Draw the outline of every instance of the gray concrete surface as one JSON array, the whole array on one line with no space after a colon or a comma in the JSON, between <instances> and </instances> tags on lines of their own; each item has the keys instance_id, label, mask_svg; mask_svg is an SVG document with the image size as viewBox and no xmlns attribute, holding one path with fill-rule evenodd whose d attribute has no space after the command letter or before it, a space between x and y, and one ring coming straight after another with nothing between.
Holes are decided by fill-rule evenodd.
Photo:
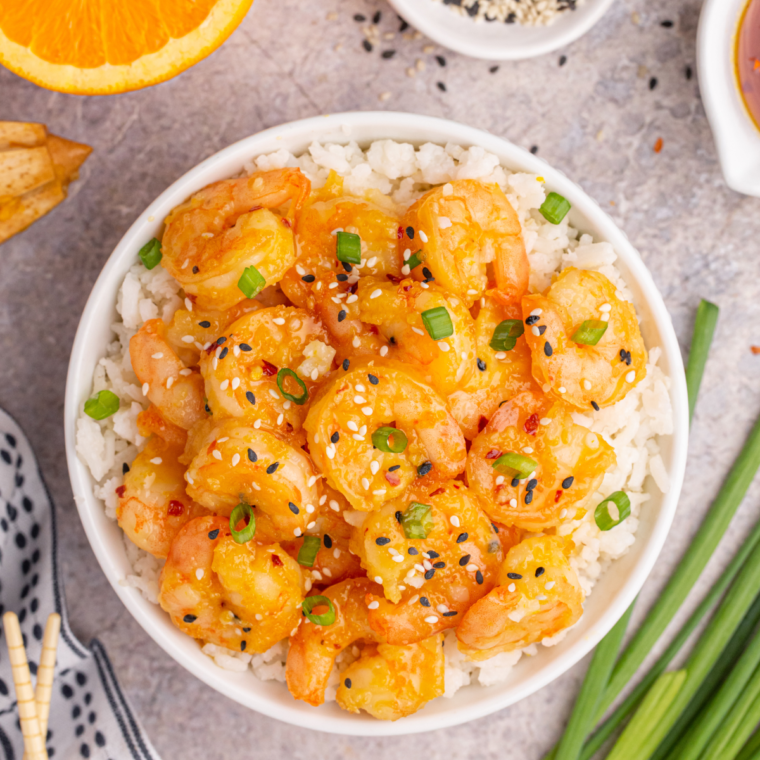
<instances>
[{"instance_id":1,"label":"gray concrete surface","mask_svg":"<svg viewBox=\"0 0 760 760\"><path fill-rule=\"evenodd\" d=\"M245 22L219 51L173 81L139 92L104 98L81 98L44 91L0 68L0 119L42 121L59 134L91 144L96 148L67 202L0 250L0 404L15 414L31 438L60 511L63 568L73 627L84 641L96 635L106 644L120 678L154 743L165 758L191 760L240 757L390 760L402 754L429 758L537 760L560 733L587 664L583 662L550 687L499 714L456 728L407 738L363 739L313 734L249 712L196 681L150 641L117 600L90 551L73 504L64 461L62 410L68 356L81 310L103 262L140 210L171 182L210 153L260 129L302 117L353 109L393 109L441 116L483 128L537 150L608 208L644 256L665 299L685 351L689 345L693 313L702 295L721 305L722 317L694 425L686 483L678 517L663 556L644 591L636 620L651 602L686 545L760 409L760 356L752 356L749 345L760 342L760 200L734 194L723 182L699 95L694 59L699 0L619 0L591 33L565 50L535 60L503 64L492 74L489 63L467 59L398 34L369 53L362 48L362 26L352 16L382 11L380 32L398 32L399 20L384 0L257 0ZM715 576L760 510L760 484L756 484L709 571ZM405 71L419 60L426 66L411 79ZM391 60L379 56L387 48L397 51ZM657 155L652 147L661 136L664 149ZM445 68L436 63L434 55L445 55Z\"/></svg>"}]
</instances>

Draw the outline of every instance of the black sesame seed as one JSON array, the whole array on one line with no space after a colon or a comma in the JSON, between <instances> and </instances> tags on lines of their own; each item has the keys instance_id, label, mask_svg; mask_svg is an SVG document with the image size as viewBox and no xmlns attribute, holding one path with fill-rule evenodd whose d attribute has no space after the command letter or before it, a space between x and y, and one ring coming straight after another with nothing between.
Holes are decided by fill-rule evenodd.
<instances>
[{"instance_id":1,"label":"black sesame seed","mask_svg":"<svg viewBox=\"0 0 760 760\"><path fill-rule=\"evenodd\" d=\"M401 466L399 465L395 465L388 468L388 472L392 472L397 470L400 469Z\"/></svg>"},{"instance_id":2,"label":"black sesame seed","mask_svg":"<svg viewBox=\"0 0 760 760\"><path fill-rule=\"evenodd\" d=\"M487 366L485 362L481 359L477 357L477 363L478 369L482 372L486 371Z\"/></svg>"},{"instance_id":3,"label":"black sesame seed","mask_svg":"<svg viewBox=\"0 0 760 760\"><path fill-rule=\"evenodd\" d=\"M391 59L395 55L396 51L391 49L392 50L387 50L382 52L381 57L384 59Z\"/></svg>"},{"instance_id":4,"label":"black sesame seed","mask_svg":"<svg viewBox=\"0 0 760 760\"><path fill-rule=\"evenodd\" d=\"M476 574L476 580L479 585L482 585L484 581L483 575L481 571L479 569Z\"/></svg>"},{"instance_id":5,"label":"black sesame seed","mask_svg":"<svg viewBox=\"0 0 760 760\"><path fill-rule=\"evenodd\" d=\"M245 651L247 644L247 643L244 639L240 644L240 649L241 651Z\"/></svg>"},{"instance_id":6,"label":"black sesame seed","mask_svg":"<svg viewBox=\"0 0 760 760\"><path fill-rule=\"evenodd\" d=\"M415 238L414 237L415 233L413 227L409 226L408 226L405 231L407 236L410 240Z\"/></svg>"},{"instance_id":7,"label":"black sesame seed","mask_svg":"<svg viewBox=\"0 0 760 760\"><path fill-rule=\"evenodd\" d=\"M462 556L459 560L459 564L460 566L464 566L468 564L471 557L470 553Z\"/></svg>"},{"instance_id":8,"label":"black sesame seed","mask_svg":"<svg viewBox=\"0 0 760 760\"><path fill-rule=\"evenodd\" d=\"M489 67L489 72L492 74L496 73L499 69L499 67L498 65L494 65L494 66Z\"/></svg>"},{"instance_id":9,"label":"black sesame seed","mask_svg":"<svg viewBox=\"0 0 760 760\"><path fill-rule=\"evenodd\" d=\"M431 550L427 552L428 559L429 558L434 559L440 557L439 553L436 552Z\"/></svg>"},{"instance_id":10,"label":"black sesame seed","mask_svg":"<svg viewBox=\"0 0 760 760\"><path fill-rule=\"evenodd\" d=\"M338 443L340 437L338 431L336 431L331 435L330 439L331 443L335 444Z\"/></svg>"},{"instance_id":11,"label":"black sesame seed","mask_svg":"<svg viewBox=\"0 0 760 760\"><path fill-rule=\"evenodd\" d=\"M671 28L675 25L674 24L672 20L664 20L661 22L661 26L665 28Z\"/></svg>"},{"instance_id":12,"label":"black sesame seed","mask_svg":"<svg viewBox=\"0 0 760 760\"><path fill-rule=\"evenodd\" d=\"M526 486L526 489L530 491L531 490L535 489L538 483L537 479L534 478L529 481Z\"/></svg>"},{"instance_id":13,"label":"black sesame seed","mask_svg":"<svg viewBox=\"0 0 760 760\"><path fill-rule=\"evenodd\" d=\"M433 276L431 272L427 267L423 267L422 272L425 279L423 280L426 282L434 281L435 278Z\"/></svg>"},{"instance_id":14,"label":"black sesame seed","mask_svg":"<svg viewBox=\"0 0 760 760\"><path fill-rule=\"evenodd\" d=\"M456 540L456 543L461 543L467 540L468 538L468 533L464 532L459 534Z\"/></svg>"},{"instance_id":15,"label":"black sesame seed","mask_svg":"<svg viewBox=\"0 0 760 760\"><path fill-rule=\"evenodd\" d=\"M431 462L426 461L417 468L417 473L420 478L426 475L431 471L433 466Z\"/></svg>"},{"instance_id":16,"label":"black sesame seed","mask_svg":"<svg viewBox=\"0 0 760 760\"><path fill-rule=\"evenodd\" d=\"M301 277L302 281L309 283L314 282L316 278L315 279L315 275L311 274L308 274Z\"/></svg>"},{"instance_id":17,"label":"black sesame seed","mask_svg":"<svg viewBox=\"0 0 760 760\"><path fill-rule=\"evenodd\" d=\"M599 405L594 401L591 401L591 404L594 409L594 410L599 411L600 409Z\"/></svg>"},{"instance_id":18,"label":"black sesame seed","mask_svg":"<svg viewBox=\"0 0 760 760\"><path fill-rule=\"evenodd\" d=\"M450 617L455 616L459 613L456 611L448 611L443 613L442 614L443 617Z\"/></svg>"},{"instance_id":19,"label":"black sesame seed","mask_svg":"<svg viewBox=\"0 0 760 760\"><path fill-rule=\"evenodd\" d=\"M507 573L507 577L512 580L520 580L524 577L520 574L516 573Z\"/></svg>"},{"instance_id":20,"label":"black sesame seed","mask_svg":"<svg viewBox=\"0 0 760 760\"><path fill-rule=\"evenodd\" d=\"M210 540L214 540L218 537L220 530L218 529L214 529L208 533L208 537Z\"/></svg>"},{"instance_id":21,"label":"black sesame seed","mask_svg":"<svg viewBox=\"0 0 760 760\"><path fill-rule=\"evenodd\" d=\"M408 554L414 556L418 555L419 551L414 547L410 547L408 550Z\"/></svg>"},{"instance_id":22,"label":"black sesame seed","mask_svg":"<svg viewBox=\"0 0 760 760\"><path fill-rule=\"evenodd\" d=\"M650 91L655 89L658 83L658 81L656 77L651 77L649 81L649 87Z\"/></svg>"},{"instance_id":23,"label":"black sesame seed","mask_svg":"<svg viewBox=\"0 0 760 760\"><path fill-rule=\"evenodd\" d=\"M199 321L198 325L205 329L205 328L209 328L211 325L210 321L204 320L200 322Z\"/></svg>"},{"instance_id":24,"label":"black sesame seed","mask_svg":"<svg viewBox=\"0 0 760 760\"><path fill-rule=\"evenodd\" d=\"M366 17L364 15L356 13L353 17L355 21L361 23L366 21Z\"/></svg>"},{"instance_id":25,"label":"black sesame seed","mask_svg":"<svg viewBox=\"0 0 760 760\"><path fill-rule=\"evenodd\" d=\"M432 564L435 569L441 569L446 567L446 563L443 561L440 561Z\"/></svg>"},{"instance_id":26,"label":"black sesame seed","mask_svg":"<svg viewBox=\"0 0 760 760\"><path fill-rule=\"evenodd\" d=\"M379 24L382 17L382 13L379 9L373 16L372 21L372 23L376 25Z\"/></svg>"},{"instance_id":27,"label":"black sesame seed","mask_svg":"<svg viewBox=\"0 0 760 760\"><path fill-rule=\"evenodd\" d=\"M344 273L341 273L336 276L336 279L339 281L344 282L348 280L348 275Z\"/></svg>"},{"instance_id":28,"label":"black sesame seed","mask_svg":"<svg viewBox=\"0 0 760 760\"><path fill-rule=\"evenodd\" d=\"M525 323L530 326L534 324L539 321L540 317L537 315L532 315L527 318L526 317Z\"/></svg>"},{"instance_id":29,"label":"black sesame seed","mask_svg":"<svg viewBox=\"0 0 760 760\"><path fill-rule=\"evenodd\" d=\"M225 358L229 351L228 347L224 347L222 351L220 352L219 359L221 360Z\"/></svg>"},{"instance_id":30,"label":"black sesame seed","mask_svg":"<svg viewBox=\"0 0 760 760\"><path fill-rule=\"evenodd\" d=\"M205 405L205 410L207 414L212 414L212 413L207 403Z\"/></svg>"},{"instance_id":31,"label":"black sesame seed","mask_svg":"<svg viewBox=\"0 0 760 760\"><path fill-rule=\"evenodd\" d=\"M246 633L250 632L252 629L249 627L245 627L241 630Z\"/></svg>"},{"instance_id":32,"label":"black sesame seed","mask_svg":"<svg viewBox=\"0 0 760 760\"><path fill-rule=\"evenodd\" d=\"M439 90L446 93L447 89L445 83L444 83L440 81L436 83Z\"/></svg>"},{"instance_id":33,"label":"black sesame seed","mask_svg":"<svg viewBox=\"0 0 760 760\"><path fill-rule=\"evenodd\" d=\"M252 351L252 347L249 344L245 343L241 343L239 346L240 350L244 352L248 352Z\"/></svg>"},{"instance_id":34,"label":"black sesame seed","mask_svg":"<svg viewBox=\"0 0 760 760\"><path fill-rule=\"evenodd\" d=\"M227 338L224 336L222 336L216 339L216 341L217 345L221 345L226 342Z\"/></svg>"},{"instance_id":35,"label":"black sesame seed","mask_svg":"<svg viewBox=\"0 0 760 760\"><path fill-rule=\"evenodd\" d=\"M389 342L393 345L397 344L396 343L396 340L394 336L392 336L389 338Z\"/></svg>"},{"instance_id":36,"label":"black sesame seed","mask_svg":"<svg viewBox=\"0 0 760 760\"><path fill-rule=\"evenodd\" d=\"M350 678L346 678L344 681L344 684L346 688L350 689L352 686L352 682Z\"/></svg>"},{"instance_id":37,"label":"black sesame seed","mask_svg":"<svg viewBox=\"0 0 760 760\"><path fill-rule=\"evenodd\" d=\"M544 343L544 352L547 357L551 357L553 352L553 351L552 347L548 341Z\"/></svg>"},{"instance_id":38,"label":"black sesame seed","mask_svg":"<svg viewBox=\"0 0 760 760\"><path fill-rule=\"evenodd\" d=\"M574 481L574 476L570 476L563 480L561 485L563 489L568 489L572 486Z\"/></svg>"},{"instance_id":39,"label":"black sesame seed","mask_svg":"<svg viewBox=\"0 0 760 760\"><path fill-rule=\"evenodd\" d=\"M333 544L332 538L327 534L326 533L323 537L323 541L326 548L328 549L332 548Z\"/></svg>"},{"instance_id":40,"label":"black sesame seed","mask_svg":"<svg viewBox=\"0 0 760 760\"><path fill-rule=\"evenodd\" d=\"M369 41L365 39L366 40L363 40L362 44L364 48L367 52L371 52L373 48Z\"/></svg>"},{"instance_id":41,"label":"black sesame seed","mask_svg":"<svg viewBox=\"0 0 760 760\"><path fill-rule=\"evenodd\" d=\"M251 405L255 405L256 401L255 396L252 391L247 391L245 395L246 395L246 398Z\"/></svg>"},{"instance_id":42,"label":"black sesame seed","mask_svg":"<svg viewBox=\"0 0 760 760\"><path fill-rule=\"evenodd\" d=\"M254 450L250 448L248 448L247 453L248 457L251 462L256 462L258 457Z\"/></svg>"},{"instance_id":43,"label":"black sesame seed","mask_svg":"<svg viewBox=\"0 0 760 760\"><path fill-rule=\"evenodd\" d=\"M519 478L516 478L516 477L512 479L511 484L512 487L517 487L519 484Z\"/></svg>"},{"instance_id":44,"label":"black sesame seed","mask_svg":"<svg viewBox=\"0 0 760 760\"><path fill-rule=\"evenodd\" d=\"M535 573L535 577L539 577L544 574L545 570L544 568L539 566L536 570Z\"/></svg>"},{"instance_id":45,"label":"black sesame seed","mask_svg":"<svg viewBox=\"0 0 760 760\"><path fill-rule=\"evenodd\" d=\"M497 525L495 523L491 523L493 529L495 533L499 534L499 529Z\"/></svg>"},{"instance_id":46,"label":"black sesame seed","mask_svg":"<svg viewBox=\"0 0 760 760\"><path fill-rule=\"evenodd\" d=\"M542 336L545 332L547 328L547 326L546 325L542 325L538 327L539 335Z\"/></svg>"},{"instance_id":47,"label":"black sesame seed","mask_svg":"<svg viewBox=\"0 0 760 760\"><path fill-rule=\"evenodd\" d=\"M126 463L123 463L122 468L123 475L127 474L130 470L130 466Z\"/></svg>"},{"instance_id":48,"label":"black sesame seed","mask_svg":"<svg viewBox=\"0 0 760 760\"><path fill-rule=\"evenodd\" d=\"M394 515L394 516L397 521L397 522L401 523L403 515L401 511L396 511Z\"/></svg>"},{"instance_id":49,"label":"black sesame seed","mask_svg":"<svg viewBox=\"0 0 760 760\"><path fill-rule=\"evenodd\" d=\"M349 262L342 261L341 263L343 267L343 269L347 272L352 272L352 266Z\"/></svg>"},{"instance_id":50,"label":"black sesame seed","mask_svg":"<svg viewBox=\"0 0 760 760\"><path fill-rule=\"evenodd\" d=\"M289 502L288 504L289 508L292 513L297 515L300 511L297 505L296 506L293 502Z\"/></svg>"},{"instance_id":51,"label":"black sesame seed","mask_svg":"<svg viewBox=\"0 0 760 760\"><path fill-rule=\"evenodd\" d=\"M183 617L183 621L187 623L192 623L196 621L197 618L198 617L192 614L188 614Z\"/></svg>"},{"instance_id":52,"label":"black sesame seed","mask_svg":"<svg viewBox=\"0 0 760 760\"><path fill-rule=\"evenodd\" d=\"M567 61L567 57L566 55L562 55L559 59L559 65L560 67L565 65Z\"/></svg>"},{"instance_id":53,"label":"black sesame seed","mask_svg":"<svg viewBox=\"0 0 760 760\"><path fill-rule=\"evenodd\" d=\"M349 367L350 361L349 359L344 359L343 364L342 362L342 367L344 371L347 371Z\"/></svg>"},{"instance_id":54,"label":"black sesame seed","mask_svg":"<svg viewBox=\"0 0 760 760\"><path fill-rule=\"evenodd\" d=\"M390 543L392 539L385 537L380 537L375 540L375 543L379 546L384 546Z\"/></svg>"},{"instance_id":55,"label":"black sesame seed","mask_svg":"<svg viewBox=\"0 0 760 760\"><path fill-rule=\"evenodd\" d=\"M435 573L435 569L430 569L425 572L424 576L425 580L429 580L433 578Z\"/></svg>"},{"instance_id":56,"label":"black sesame seed","mask_svg":"<svg viewBox=\"0 0 760 760\"><path fill-rule=\"evenodd\" d=\"M431 605L430 601L426 597L422 596L419 601L420 601L421 605L425 607L430 607Z\"/></svg>"},{"instance_id":57,"label":"black sesame seed","mask_svg":"<svg viewBox=\"0 0 760 760\"><path fill-rule=\"evenodd\" d=\"M346 318L347 314L346 310L342 309L341 309L338 314L338 322L341 322Z\"/></svg>"},{"instance_id":58,"label":"black sesame seed","mask_svg":"<svg viewBox=\"0 0 760 760\"><path fill-rule=\"evenodd\" d=\"M195 275L196 274L199 272L199 268L197 266L193 266L192 271Z\"/></svg>"},{"instance_id":59,"label":"black sesame seed","mask_svg":"<svg viewBox=\"0 0 760 760\"><path fill-rule=\"evenodd\" d=\"M368 375L368 379L370 383L374 385L378 385L379 384L379 380L375 375L369 374Z\"/></svg>"},{"instance_id":60,"label":"black sesame seed","mask_svg":"<svg viewBox=\"0 0 760 760\"><path fill-rule=\"evenodd\" d=\"M279 466L279 462L274 462L267 467L266 472L268 474L274 474Z\"/></svg>"},{"instance_id":61,"label":"black sesame seed","mask_svg":"<svg viewBox=\"0 0 760 760\"><path fill-rule=\"evenodd\" d=\"M533 498L533 491L531 490L526 492L524 500L525 504L529 504L532 502Z\"/></svg>"}]
</instances>

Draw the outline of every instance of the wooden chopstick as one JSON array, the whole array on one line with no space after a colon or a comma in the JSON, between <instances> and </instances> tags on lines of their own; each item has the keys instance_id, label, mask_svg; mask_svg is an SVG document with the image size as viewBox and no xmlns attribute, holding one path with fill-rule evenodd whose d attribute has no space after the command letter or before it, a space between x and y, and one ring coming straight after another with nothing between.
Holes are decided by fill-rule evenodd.
<instances>
[{"instance_id":1,"label":"wooden chopstick","mask_svg":"<svg viewBox=\"0 0 760 760\"><path fill-rule=\"evenodd\" d=\"M13 679L16 692L20 722L25 748L25 754L28 760L48 760L46 749L45 738L40 729L34 691L32 687L30 673L25 649L17 615L12 612L6 612L3 616L3 622L12 670Z\"/></svg>"},{"instance_id":2,"label":"wooden chopstick","mask_svg":"<svg viewBox=\"0 0 760 760\"><path fill-rule=\"evenodd\" d=\"M44 633L35 689L35 698L40 732L44 740L47 733L48 722L55 669L57 648L61 622L60 614L52 613L48 617Z\"/></svg>"}]
</instances>

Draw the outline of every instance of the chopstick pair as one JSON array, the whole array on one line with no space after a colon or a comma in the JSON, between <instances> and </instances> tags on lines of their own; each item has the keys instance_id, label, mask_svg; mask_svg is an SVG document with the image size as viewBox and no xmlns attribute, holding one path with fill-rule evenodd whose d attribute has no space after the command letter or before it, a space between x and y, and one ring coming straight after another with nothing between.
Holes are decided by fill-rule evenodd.
<instances>
[{"instance_id":1,"label":"chopstick pair","mask_svg":"<svg viewBox=\"0 0 760 760\"><path fill-rule=\"evenodd\" d=\"M48 617L44 633L40 661L38 668L36 688L32 687L30 671L18 618L14 612L6 612L3 616L3 624L11 665L25 750L24 760L49 760L46 748L46 738L55 667L57 646L61 622L60 614L54 613Z\"/></svg>"}]
</instances>

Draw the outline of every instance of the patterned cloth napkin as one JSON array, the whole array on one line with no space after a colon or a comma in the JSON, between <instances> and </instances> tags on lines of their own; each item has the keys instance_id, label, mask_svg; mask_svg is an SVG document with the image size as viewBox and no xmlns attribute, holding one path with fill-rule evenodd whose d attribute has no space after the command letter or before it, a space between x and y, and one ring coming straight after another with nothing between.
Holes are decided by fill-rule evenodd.
<instances>
[{"instance_id":1,"label":"patterned cloth napkin","mask_svg":"<svg viewBox=\"0 0 760 760\"><path fill-rule=\"evenodd\" d=\"M94 758L98 760L161 760L145 735L117 681L110 662L100 642L93 640L87 648L75 638L69 627L57 556L55 510L29 443L14 420L0 409L0 612L15 611L19 618L33 679L40 654L44 628L48 615L55 611L61 615L62 621L47 740L49 758ZM7 649L4 640L0 642L0 746L7 760L22 760L23 746Z\"/></svg>"}]
</instances>

